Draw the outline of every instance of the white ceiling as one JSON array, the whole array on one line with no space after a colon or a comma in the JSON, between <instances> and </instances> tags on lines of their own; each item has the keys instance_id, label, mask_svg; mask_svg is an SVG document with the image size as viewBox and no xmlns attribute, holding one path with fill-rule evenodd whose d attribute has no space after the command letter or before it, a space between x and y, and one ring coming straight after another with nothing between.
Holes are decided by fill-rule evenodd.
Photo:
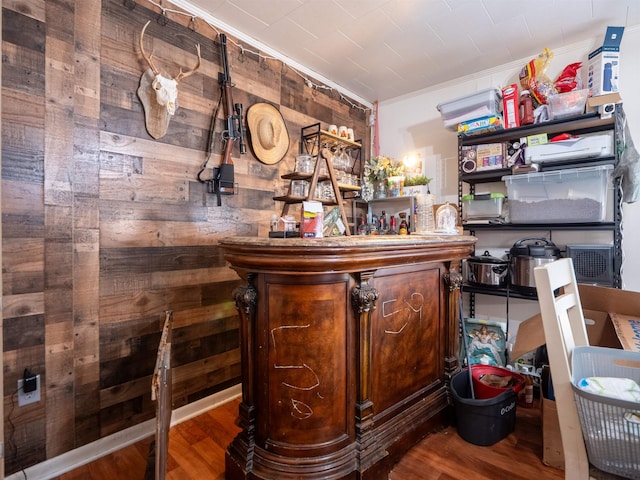
<instances>
[{"instance_id":1,"label":"white ceiling","mask_svg":"<svg viewBox=\"0 0 640 480\"><path fill-rule=\"evenodd\" d=\"M369 102L385 100L537 54L545 47L552 48L583 41L603 38L607 25L635 26L640 24L640 0L184 0L175 3L189 3L256 41L256 46L265 46L279 53Z\"/></svg>"}]
</instances>

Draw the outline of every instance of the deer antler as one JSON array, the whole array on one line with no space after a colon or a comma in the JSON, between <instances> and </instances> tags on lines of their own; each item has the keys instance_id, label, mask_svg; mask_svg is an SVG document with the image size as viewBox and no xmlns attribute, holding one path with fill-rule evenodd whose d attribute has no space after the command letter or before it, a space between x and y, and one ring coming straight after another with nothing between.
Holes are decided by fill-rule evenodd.
<instances>
[{"instance_id":1,"label":"deer antler","mask_svg":"<svg viewBox=\"0 0 640 480\"><path fill-rule=\"evenodd\" d=\"M140 49L143 57L147 62L152 71L156 76L160 73L153 63L151 58L152 54L151 55L147 55L144 49L143 44L143 40L144 34L146 29L150 23L150 19L142 29L140 37Z\"/></svg>"},{"instance_id":2,"label":"deer antler","mask_svg":"<svg viewBox=\"0 0 640 480\"><path fill-rule=\"evenodd\" d=\"M196 43L196 49L198 57L198 60L197 65L193 69L186 72L183 72L181 67L179 73L175 78L176 82L180 82L183 79L191 75L197 71L201 64L201 56L200 45Z\"/></svg>"}]
</instances>

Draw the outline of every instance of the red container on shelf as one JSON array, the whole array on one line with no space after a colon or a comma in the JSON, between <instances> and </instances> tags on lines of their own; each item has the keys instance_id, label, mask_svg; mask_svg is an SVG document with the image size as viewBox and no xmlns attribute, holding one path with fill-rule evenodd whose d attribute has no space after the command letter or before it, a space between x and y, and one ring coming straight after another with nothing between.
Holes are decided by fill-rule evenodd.
<instances>
[{"instance_id":1,"label":"red container on shelf","mask_svg":"<svg viewBox=\"0 0 640 480\"><path fill-rule=\"evenodd\" d=\"M516 394L524 388L525 382L524 376L518 373L505 368L486 365L477 364L472 366L472 374L474 394L476 399L486 399L493 398L506 391L511 390ZM481 380L485 375L494 375L500 377L510 377L510 381L508 382L507 386L503 387L489 385Z\"/></svg>"},{"instance_id":2,"label":"red container on shelf","mask_svg":"<svg viewBox=\"0 0 640 480\"><path fill-rule=\"evenodd\" d=\"M520 126L520 115L518 87L517 83L509 86L502 89L503 109L503 114L504 128L506 129L518 127Z\"/></svg>"}]
</instances>

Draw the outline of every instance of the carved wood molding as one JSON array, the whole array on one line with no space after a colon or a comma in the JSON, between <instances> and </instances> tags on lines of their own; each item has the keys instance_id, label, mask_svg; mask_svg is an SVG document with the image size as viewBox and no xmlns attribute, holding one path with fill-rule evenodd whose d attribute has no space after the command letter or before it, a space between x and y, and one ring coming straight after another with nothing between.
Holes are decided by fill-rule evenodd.
<instances>
[{"instance_id":1,"label":"carved wood molding","mask_svg":"<svg viewBox=\"0 0 640 480\"><path fill-rule=\"evenodd\" d=\"M359 380L356 409L356 434L360 448L358 454L361 467L367 466L376 462L379 458L365 455L364 452L370 451L375 442L375 437L372 432L374 427L373 416L373 402L369 399L371 388L371 311L376 308L376 302L379 296L379 291L369 283L376 270L369 271L361 272L356 275L357 286L351 292L352 307L356 318L359 358L360 382Z\"/></svg>"},{"instance_id":2,"label":"carved wood molding","mask_svg":"<svg viewBox=\"0 0 640 480\"><path fill-rule=\"evenodd\" d=\"M255 422L254 369L250 366L254 364L255 328L256 321L255 319L258 300L258 292L254 285L255 274L250 272L247 276L247 284L236 287L232 293L240 319L240 339L242 379L242 403L239 410L238 424L243 430L239 436L245 436L241 443L246 444L246 448L253 448L254 442Z\"/></svg>"},{"instance_id":3,"label":"carved wood molding","mask_svg":"<svg viewBox=\"0 0 640 480\"><path fill-rule=\"evenodd\" d=\"M448 382L460 368L458 356L460 341L459 330L460 332L460 324L459 320L461 312L460 307L460 300L463 281L463 277L459 271L459 262L452 262L449 271L445 273L443 279L448 289L447 313L446 317L448 320L445 324L447 342L444 361L445 375Z\"/></svg>"},{"instance_id":4,"label":"carved wood molding","mask_svg":"<svg viewBox=\"0 0 640 480\"><path fill-rule=\"evenodd\" d=\"M463 283L463 278L460 272L456 269L454 269L452 264L451 268L444 276L445 285L449 287L450 292L456 291L460 291Z\"/></svg>"},{"instance_id":5,"label":"carved wood molding","mask_svg":"<svg viewBox=\"0 0 640 480\"><path fill-rule=\"evenodd\" d=\"M248 284L239 286L234 289L232 293L236 306L240 315L253 316L257 302L257 291L253 285L252 286L254 274L248 274Z\"/></svg>"}]
</instances>

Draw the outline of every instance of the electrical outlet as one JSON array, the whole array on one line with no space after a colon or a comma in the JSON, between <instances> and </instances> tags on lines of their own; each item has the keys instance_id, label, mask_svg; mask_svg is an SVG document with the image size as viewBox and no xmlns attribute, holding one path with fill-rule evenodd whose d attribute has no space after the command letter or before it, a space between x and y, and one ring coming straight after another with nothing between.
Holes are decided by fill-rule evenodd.
<instances>
[{"instance_id":1,"label":"electrical outlet","mask_svg":"<svg viewBox=\"0 0 640 480\"><path fill-rule=\"evenodd\" d=\"M30 392L25 393L23 387L24 379L20 378L17 383L18 389L18 405L23 406L40 401L40 375L36 375L36 389Z\"/></svg>"}]
</instances>

